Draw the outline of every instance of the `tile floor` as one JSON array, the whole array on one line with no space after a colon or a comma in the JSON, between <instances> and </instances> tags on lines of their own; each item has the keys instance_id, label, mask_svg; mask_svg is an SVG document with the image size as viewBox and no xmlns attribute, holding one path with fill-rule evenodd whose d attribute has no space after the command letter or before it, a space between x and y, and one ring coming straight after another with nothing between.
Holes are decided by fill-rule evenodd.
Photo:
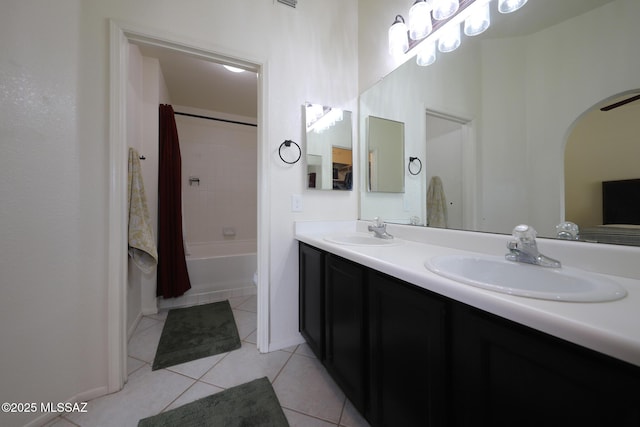
<instances>
[{"instance_id":1,"label":"tile floor","mask_svg":"<svg viewBox=\"0 0 640 427\"><path fill-rule=\"evenodd\" d=\"M240 349L152 372L151 366L166 317L167 311L142 318L128 345L128 381L122 391L89 401L86 413L64 415L48 423L46 427L117 427L136 426L140 419L183 405L197 399L266 375L270 379L291 427L326 427L335 426L354 427L369 426L353 407L306 344L261 355L256 348L256 296L230 298L242 345Z\"/></svg>"}]
</instances>

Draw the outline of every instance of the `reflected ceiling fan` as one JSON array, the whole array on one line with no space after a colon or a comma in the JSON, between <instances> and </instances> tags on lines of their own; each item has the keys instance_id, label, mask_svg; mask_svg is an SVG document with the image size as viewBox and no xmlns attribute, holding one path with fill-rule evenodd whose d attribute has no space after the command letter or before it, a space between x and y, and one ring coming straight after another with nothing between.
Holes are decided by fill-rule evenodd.
<instances>
[{"instance_id":1,"label":"reflected ceiling fan","mask_svg":"<svg viewBox=\"0 0 640 427\"><path fill-rule=\"evenodd\" d=\"M636 94L629 97L613 103L599 109L602 111L609 111L618 108L635 101L640 100L640 94Z\"/></svg>"}]
</instances>

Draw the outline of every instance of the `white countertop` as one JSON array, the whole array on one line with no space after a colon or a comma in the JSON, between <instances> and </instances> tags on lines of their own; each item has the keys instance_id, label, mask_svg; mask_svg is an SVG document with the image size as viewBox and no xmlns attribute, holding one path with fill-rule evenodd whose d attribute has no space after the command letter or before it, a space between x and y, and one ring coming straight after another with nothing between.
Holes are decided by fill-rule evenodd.
<instances>
[{"instance_id":1,"label":"white countertop","mask_svg":"<svg viewBox=\"0 0 640 427\"><path fill-rule=\"evenodd\" d=\"M454 247L427 243L423 241L430 231L408 226L387 226L389 230L402 244L390 246L359 246L336 244L323 239L326 235L366 230L366 223L356 221L296 223L296 239L303 242L428 290L566 340L636 365L640 367L640 279L606 274L625 288L628 294L625 298L616 301L588 303L549 301L498 293L457 282L438 275L426 269L424 262L431 257L441 255L479 253L478 246L492 249L481 253L493 254L506 252L505 246L495 243L506 241L509 236L482 235L478 236L465 235L471 249L455 248L461 245L459 235L451 234L453 240L459 240ZM564 261L568 257L557 256L559 250L551 243L547 245L556 252L548 253L541 248L541 252ZM622 252L629 252L624 260L639 260L636 253L621 247ZM587 246L574 246L578 252L592 250ZM592 244L596 252L603 249ZM434 232L442 234L441 230Z\"/></svg>"}]
</instances>

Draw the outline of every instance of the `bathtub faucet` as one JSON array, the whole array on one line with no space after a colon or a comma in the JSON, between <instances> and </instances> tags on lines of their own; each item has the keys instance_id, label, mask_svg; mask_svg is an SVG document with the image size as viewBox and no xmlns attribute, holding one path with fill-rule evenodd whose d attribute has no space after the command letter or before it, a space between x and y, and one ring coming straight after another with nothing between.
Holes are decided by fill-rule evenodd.
<instances>
[{"instance_id":1,"label":"bathtub faucet","mask_svg":"<svg viewBox=\"0 0 640 427\"><path fill-rule=\"evenodd\" d=\"M374 236L379 238L386 239L393 239L393 236L386 231L386 226L387 224L382 221L379 217L375 217L375 225L369 225L368 230L374 233Z\"/></svg>"},{"instance_id":2,"label":"bathtub faucet","mask_svg":"<svg viewBox=\"0 0 640 427\"><path fill-rule=\"evenodd\" d=\"M507 246L510 252L505 255L506 260L531 264L546 267L561 268L561 262L539 253L535 239L537 234L534 228L527 225L519 225L514 228L513 233L514 240L508 241Z\"/></svg>"}]
</instances>

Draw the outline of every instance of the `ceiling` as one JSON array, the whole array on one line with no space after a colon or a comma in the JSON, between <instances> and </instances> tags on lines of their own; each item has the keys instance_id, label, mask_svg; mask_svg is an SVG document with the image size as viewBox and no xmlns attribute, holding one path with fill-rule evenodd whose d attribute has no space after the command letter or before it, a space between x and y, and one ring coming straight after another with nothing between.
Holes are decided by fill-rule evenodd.
<instances>
[{"instance_id":1,"label":"ceiling","mask_svg":"<svg viewBox=\"0 0 640 427\"><path fill-rule=\"evenodd\" d=\"M258 81L256 72L247 71L240 73L233 73L224 68L222 64L193 56L187 53L156 46L139 44L138 46L143 56L158 59L170 96L172 104L249 118L257 118Z\"/></svg>"}]
</instances>

